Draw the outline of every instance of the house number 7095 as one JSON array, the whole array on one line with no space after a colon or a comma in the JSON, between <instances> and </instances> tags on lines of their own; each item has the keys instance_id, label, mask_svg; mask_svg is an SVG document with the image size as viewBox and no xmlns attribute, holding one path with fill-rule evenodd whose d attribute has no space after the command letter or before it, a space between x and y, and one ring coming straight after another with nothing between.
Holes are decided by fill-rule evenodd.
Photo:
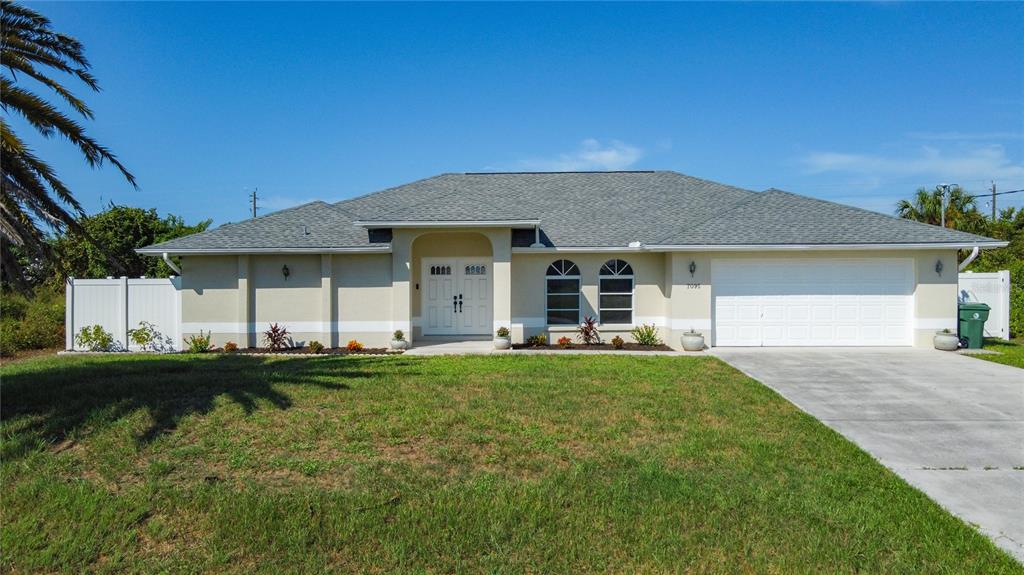
<instances>
[{"instance_id":1,"label":"house number 7095","mask_svg":"<svg viewBox=\"0 0 1024 575\"><path fill-rule=\"evenodd\" d=\"M700 289L701 285L702 284L696 283L689 283L687 284L686 285L687 289Z\"/></svg>"}]
</instances>

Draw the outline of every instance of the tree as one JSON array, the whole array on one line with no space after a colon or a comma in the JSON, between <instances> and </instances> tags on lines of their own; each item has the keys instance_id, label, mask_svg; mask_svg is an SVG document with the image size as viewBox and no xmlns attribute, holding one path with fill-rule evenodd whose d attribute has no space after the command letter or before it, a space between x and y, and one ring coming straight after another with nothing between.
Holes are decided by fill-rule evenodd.
<instances>
[{"instance_id":1,"label":"tree","mask_svg":"<svg viewBox=\"0 0 1024 575\"><path fill-rule=\"evenodd\" d=\"M70 231L54 240L55 248L63 255L55 264L50 276L59 283L65 277L88 278L100 278L112 275L124 274L129 276L166 277L174 273L161 259L137 254L134 249L207 230L212 220L206 220L194 225L187 225L182 218L171 214L161 218L155 209L144 209L111 204L106 210L94 215L79 218L78 223L84 234L76 231ZM110 263L111 258L117 262L117 267Z\"/></svg>"},{"instance_id":2,"label":"tree","mask_svg":"<svg viewBox=\"0 0 1024 575\"><path fill-rule=\"evenodd\" d=\"M969 194L958 186L951 186L946 202L945 227L976 233L983 233L986 227L985 218L978 211L975 197ZM942 189L939 185L930 191L926 187L919 188L911 200L900 200L897 204L895 212L898 217L935 225L941 225L942 219Z\"/></svg>"},{"instance_id":3,"label":"tree","mask_svg":"<svg viewBox=\"0 0 1024 575\"><path fill-rule=\"evenodd\" d=\"M88 136L83 127L53 104L17 82L29 77L53 92L70 108L87 120L93 119L93 113L86 104L53 78L58 73L77 78L93 91L100 90L97 81L90 73L82 44L73 38L53 30L49 19L35 11L7 0L0 1L0 59L4 72L0 77L0 105L6 114L20 116L44 137L61 136L79 149L90 166L99 167L106 161L115 166L133 187L137 187L134 178L109 150ZM84 233L74 219L84 213L70 190L47 163L36 156L4 119L0 118L0 259L0 276L5 284L26 288L24 262L52 258L52 245L46 241L47 231Z\"/></svg>"}]
</instances>

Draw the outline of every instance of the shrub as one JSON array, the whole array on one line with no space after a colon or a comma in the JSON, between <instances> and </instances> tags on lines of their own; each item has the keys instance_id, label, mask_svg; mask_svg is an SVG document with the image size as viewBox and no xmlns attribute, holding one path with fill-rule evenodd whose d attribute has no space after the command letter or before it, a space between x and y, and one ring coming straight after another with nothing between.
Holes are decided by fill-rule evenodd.
<instances>
[{"instance_id":1,"label":"shrub","mask_svg":"<svg viewBox=\"0 0 1024 575\"><path fill-rule=\"evenodd\" d=\"M617 335L611 339L611 343L615 349L623 349L625 341L619 336Z\"/></svg>"},{"instance_id":2,"label":"shrub","mask_svg":"<svg viewBox=\"0 0 1024 575\"><path fill-rule=\"evenodd\" d=\"M404 332L401 330L396 330L393 335L393 340L396 341L405 341Z\"/></svg>"},{"instance_id":3,"label":"shrub","mask_svg":"<svg viewBox=\"0 0 1024 575\"><path fill-rule=\"evenodd\" d=\"M263 336L268 348L272 351L277 351L287 347L289 333L286 328L275 323L269 325L269 329L264 332Z\"/></svg>"},{"instance_id":4,"label":"shrub","mask_svg":"<svg viewBox=\"0 0 1024 575\"><path fill-rule=\"evenodd\" d=\"M496 334L498 338L510 338L510 332L509 328L505 327L501 327L497 329Z\"/></svg>"},{"instance_id":5,"label":"shrub","mask_svg":"<svg viewBox=\"0 0 1024 575\"><path fill-rule=\"evenodd\" d=\"M4 292L0 298L0 354L9 355L20 350L53 348L58 347L63 348L65 344L65 336L64 313L65 301L63 293L59 290L44 287L36 290L30 297L14 292Z\"/></svg>"},{"instance_id":6,"label":"shrub","mask_svg":"<svg viewBox=\"0 0 1024 575\"><path fill-rule=\"evenodd\" d=\"M211 351L212 347L211 339L212 337L212 331L207 333L204 337L202 330L200 330L199 334L190 336L185 339L186 345L190 353L205 353Z\"/></svg>"},{"instance_id":7,"label":"shrub","mask_svg":"<svg viewBox=\"0 0 1024 575\"><path fill-rule=\"evenodd\" d=\"M156 349L162 342L162 335L156 329L155 325L146 321L141 321L138 328L128 330L128 337L131 342L143 350Z\"/></svg>"},{"instance_id":8,"label":"shrub","mask_svg":"<svg viewBox=\"0 0 1024 575\"><path fill-rule=\"evenodd\" d=\"M324 350L324 345L318 341L314 340L307 344L311 352L315 354L321 354Z\"/></svg>"},{"instance_id":9,"label":"shrub","mask_svg":"<svg viewBox=\"0 0 1024 575\"><path fill-rule=\"evenodd\" d=\"M586 316L577 331L579 339L583 344L590 345L600 343L600 336L597 325L597 321L592 316Z\"/></svg>"},{"instance_id":10,"label":"shrub","mask_svg":"<svg viewBox=\"0 0 1024 575\"><path fill-rule=\"evenodd\" d=\"M546 335L541 334L528 337L526 341L527 345L536 347L547 346L547 339Z\"/></svg>"},{"instance_id":11,"label":"shrub","mask_svg":"<svg viewBox=\"0 0 1024 575\"><path fill-rule=\"evenodd\" d=\"M662 345L662 341L658 336L658 329L652 324L643 324L643 325L635 327L631 330L631 334L636 343L643 346L657 346Z\"/></svg>"},{"instance_id":12,"label":"shrub","mask_svg":"<svg viewBox=\"0 0 1024 575\"><path fill-rule=\"evenodd\" d=\"M568 348L572 346L572 341L569 337L563 336L558 339L558 343L559 347L564 348Z\"/></svg>"},{"instance_id":13,"label":"shrub","mask_svg":"<svg viewBox=\"0 0 1024 575\"><path fill-rule=\"evenodd\" d=\"M356 352L360 351L364 349L364 345L357 340L352 339L347 343L346 348L351 352Z\"/></svg>"},{"instance_id":14,"label":"shrub","mask_svg":"<svg viewBox=\"0 0 1024 575\"><path fill-rule=\"evenodd\" d=\"M113 335L103 329L101 325L96 324L91 326L83 327L75 337L75 342L79 347L83 347L91 351L110 351L114 349L114 340Z\"/></svg>"},{"instance_id":15,"label":"shrub","mask_svg":"<svg viewBox=\"0 0 1024 575\"><path fill-rule=\"evenodd\" d=\"M235 342L229 341L224 345L224 351L229 353L238 351L238 346Z\"/></svg>"}]
</instances>

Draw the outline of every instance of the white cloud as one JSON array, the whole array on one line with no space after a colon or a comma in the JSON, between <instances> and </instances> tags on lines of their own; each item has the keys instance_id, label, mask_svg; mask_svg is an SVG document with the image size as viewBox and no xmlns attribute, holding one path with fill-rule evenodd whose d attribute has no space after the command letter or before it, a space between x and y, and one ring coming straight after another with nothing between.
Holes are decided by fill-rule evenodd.
<instances>
[{"instance_id":1,"label":"white cloud","mask_svg":"<svg viewBox=\"0 0 1024 575\"><path fill-rule=\"evenodd\" d=\"M1024 179L1024 164L1008 157L1002 145L992 144L965 148L954 151L945 151L929 146L923 146L915 153L899 156L887 156L868 154L837 152L816 152L808 154L800 160L806 174L841 173L884 179L896 176L908 176L925 177L930 180L973 181L990 179L1015 181Z\"/></svg>"},{"instance_id":2,"label":"white cloud","mask_svg":"<svg viewBox=\"0 0 1024 575\"><path fill-rule=\"evenodd\" d=\"M642 149L617 140L611 140L603 144L598 140L590 138L582 141L578 149L572 152L560 154L555 159L530 159L521 161L520 165L526 169L542 171L573 171L596 170L623 170L632 166L643 157L644 153Z\"/></svg>"}]
</instances>

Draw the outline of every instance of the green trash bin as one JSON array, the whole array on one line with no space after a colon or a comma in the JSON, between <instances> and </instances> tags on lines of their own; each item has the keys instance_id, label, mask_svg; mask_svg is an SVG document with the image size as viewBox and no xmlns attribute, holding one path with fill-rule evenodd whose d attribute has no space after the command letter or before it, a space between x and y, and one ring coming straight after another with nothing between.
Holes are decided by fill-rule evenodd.
<instances>
[{"instance_id":1,"label":"green trash bin","mask_svg":"<svg viewBox=\"0 0 1024 575\"><path fill-rule=\"evenodd\" d=\"M991 307L986 304L982 303L961 303L959 306L959 336L962 341L966 339L966 347L970 349L978 349L982 348L984 333L984 323L988 318Z\"/></svg>"}]
</instances>

